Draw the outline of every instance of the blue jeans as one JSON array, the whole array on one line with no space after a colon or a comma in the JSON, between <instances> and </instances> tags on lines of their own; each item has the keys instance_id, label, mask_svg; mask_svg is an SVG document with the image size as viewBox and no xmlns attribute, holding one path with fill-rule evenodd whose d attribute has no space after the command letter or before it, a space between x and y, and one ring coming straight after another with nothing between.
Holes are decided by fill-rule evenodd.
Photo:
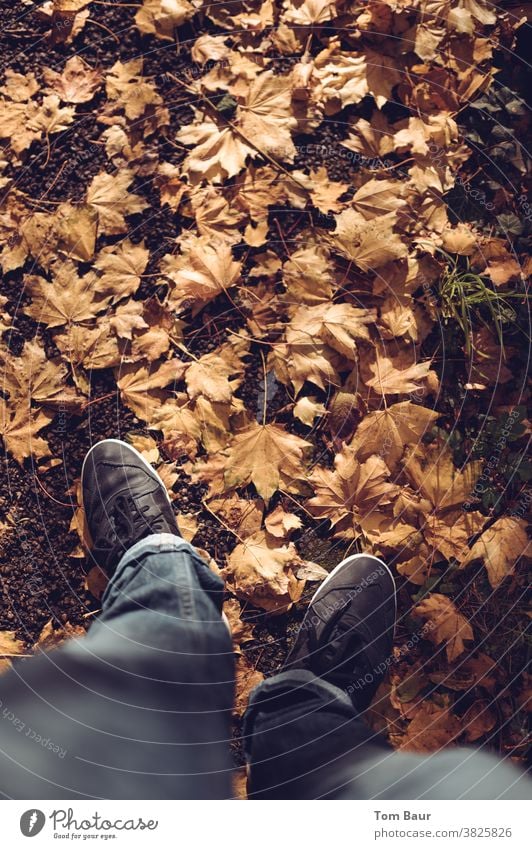
<instances>
[{"instance_id":1,"label":"blue jeans","mask_svg":"<svg viewBox=\"0 0 532 849\"><path fill-rule=\"evenodd\" d=\"M234 695L234 661L230 636L221 616L223 585L183 539L160 533L139 542L123 556L102 600L102 612L85 637L54 651L18 663L0 678L0 793L4 798L51 799L83 798L152 799L231 798L231 713ZM255 798L479 798L530 798L530 783L516 769L478 751L457 749L429 757L393 753L365 727L345 693L302 670L281 673L260 685L252 695L244 723L243 742L250 769L250 795Z\"/></svg>"}]
</instances>

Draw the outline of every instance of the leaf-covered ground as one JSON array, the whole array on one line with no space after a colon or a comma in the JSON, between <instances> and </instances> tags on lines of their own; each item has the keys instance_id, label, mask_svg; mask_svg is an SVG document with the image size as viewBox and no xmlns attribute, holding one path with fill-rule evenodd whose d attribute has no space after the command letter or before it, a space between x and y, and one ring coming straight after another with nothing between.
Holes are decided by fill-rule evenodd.
<instances>
[{"instance_id":1,"label":"leaf-covered ground","mask_svg":"<svg viewBox=\"0 0 532 849\"><path fill-rule=\"evenodd\" d=\"M183 532L225 576L238 661L238 716L251 686L280 666L317 583L348 552L371 551L392 564L400 591L395 654L367 719L397 746L423 752L456 743L483 743L521 761L527 752L527 587L528 437L526 374L530 335L526 288L532 209L527 200L529 110L523 98L529 28L515 10L477 0L371 0L361 3L300 0L205 3L200 0L144 0L144 4L59 0L43 3L2 1L0 116L0 430L4 446L0 495L1 606L0 654L9 662L82 632L98 609L105 578L83 560L79 476L83 455L94 441L114 435L129 440L153 463L167 484Z\"/></svg>"}]
</instances>

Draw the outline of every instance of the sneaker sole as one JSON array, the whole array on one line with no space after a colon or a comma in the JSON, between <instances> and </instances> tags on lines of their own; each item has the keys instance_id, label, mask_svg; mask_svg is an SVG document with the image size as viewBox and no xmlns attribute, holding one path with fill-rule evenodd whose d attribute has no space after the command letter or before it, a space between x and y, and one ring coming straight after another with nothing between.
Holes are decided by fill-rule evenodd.
<instances>
[{"instance_id":1,"label":"sneaker sole","mask_svg":"<svg viewBox=\"0 0 532 849\"><path fill-rule=\"evenodd\" d=\"M339 563L328 575L320 585L315 593L309 603L309 607L311 606L328 582L344 568L348 565L350 565L358 559L362 558L374 560L376 564L382 566L388 573L392 582L393 588L394 606L395 610L394 617L394 636L395 636L397 617L397 591L394 577L390 569L385 562L373 555L359 553L348 557Z\"/></svg>"}]
</instances>

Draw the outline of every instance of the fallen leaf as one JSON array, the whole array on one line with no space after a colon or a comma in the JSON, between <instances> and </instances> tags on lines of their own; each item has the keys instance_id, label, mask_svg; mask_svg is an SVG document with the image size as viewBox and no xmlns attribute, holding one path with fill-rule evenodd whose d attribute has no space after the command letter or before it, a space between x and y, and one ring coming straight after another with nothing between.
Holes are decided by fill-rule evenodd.
<instances>
[{"instance_id":1,"label":"fallen leaf","mask_svg":"<svg viewBox=\"0 0 532 849\"><path fill-rule=\"evenodd\" d=\"M527 524L523 519L519 519L509 516L503 516L495 521L478 539L461 563L461 569L466 567L475 560L483 560L487 571L489 582L493 588L497 588L507 576L514 574L516 564L521 557L526 555L528 547L528 537L526 531Z\"/></svg>"},{"instance_id":2,"label":"fallen leaf","mask_svg":"<svg viewBox=\"0 0 532 849\"><path fill-rule=\"evenodd\" d=\"M263 425L253 422L247 428L236 435L227 458L225 476L226 483L229 487L244 486L252 483L267 504L274 493L279 489L292 492L299 489L298 480L302 477L305 459L312 447L310 443L294 435L287 433L281 426L274 424Z\"/></svg>"},{"instance_id":3,"label":"fallen leaf","mask_svg":"<svg viewBox=\"0 0 532 849\"><path fill-rule=\"evenodd\" d=\"M412 615L425 619L429 627L425 629L424 636L436 645L445 644L447 660L451 661L462 654L465 649L465 641L469 641L474 639L473 629L465 617L459 612L451 599L439 593L431 593L413 608Z\"/></svg>"},{"instance_id":4,"label":"fallen leaf","mask_svg":"<svg viewBox=\"0 0 532 849\"><path fill-rule=\"evenodd\" d=\"M98 212L99 231L108 235L119 235L127 231L126 217L143 211L149 204L139 195L129 191L129 187L133 181L133 174L126 169L114 175L103 172L94 177L88 187L85 201Z\"/></svg>"},{"instance_id":5,"label":"fallen leaf","mask_svg":"<svg viewBox=\"0 0 532 849\"><path fill-rule=\"evenodd\" d=\"M236 546L229 556L223 575L231 592L238 597L273 614L281 614L300 598L304 587L304 581L298 581L294 571L305 563L299 556L293 543L279 545L278 540L260 531Z\"/></svg>"}]
</instances>

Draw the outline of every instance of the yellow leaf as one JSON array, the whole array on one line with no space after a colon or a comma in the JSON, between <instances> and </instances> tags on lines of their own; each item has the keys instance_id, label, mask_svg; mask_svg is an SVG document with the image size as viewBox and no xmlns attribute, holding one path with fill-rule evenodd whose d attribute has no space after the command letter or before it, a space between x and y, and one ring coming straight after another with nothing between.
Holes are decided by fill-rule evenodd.
<instances>
[{"instance_id":1,"label":"yellow leaf","mask_svg":"<svg viewBox=\"0 0 532 849\"><path fill-rule=\"evenodd\" d=\"M369 221L362 215L354 209L346 209L336 218L337 224L335 231L326 237L327 242L336 251L355 263L363 271L368 271L379 268L392 260L398 259L407 255L407 245L405 237L393 232L392 228L396 220L396 216L394 212L382 215Z\"/></svg>"},{"instance_id":2,"label":"yellow leaf","mask_svg":"<svg viewBox=\"0 0 532 849\"><path fill-rule=\"evenodd\" d=\"M336 535L354 538L358 536L365 520L381 507L389 505L399 489L388 481L390 471L382 458L372 454L365 463L360 463L351 447L344 444L343 450L335 456L334 471L316 466L309 479L315 491L315 496L307 502L308 509L319 518L329 518Z\"/></svg>"},{"instance_id":3,"label":"yellow leaf","mask_svg":"<svg viewBox=\"0 0 532 849\"><path fill-rule=\"evenodd\" d=\"M241 263L234 260L230 246L223 242L215 242L204 237L192 237L186 244L181 255L163 257L163 271L173 281L174 285L169 294L169 301L172 307L179 308L188 301L193 302L196 312L211 300L236 283L240 275Z\"/></svg>"},{"instance_id":4,"label":"yellow leaf","mask_svg":"<svg viewBox=\"0 0 532 849\"><path fill-rule=\"evenodd\" d=\"M412 363L401 369L402 362L393 360L377 351L375 361L368 366L374 377L365 381L367 385L383 396L390 394L401 394L414 392L420 389L422 381L426 380L431 368L431 361Z\"/></svg>"},{"instance_id":5,"label":"yellow leaf","mask_svg":"<svg viewBox=\"0 0 532 849\"><path fill-rule=\"evenodd\" d=\"M67 202L59 206L56 213L56 227L58 238L58 250L67 254L71 258L84 262L90 261L94 257L98 216L94 208L86 204L75 206Z\"/></svg>"}]
</instances>

